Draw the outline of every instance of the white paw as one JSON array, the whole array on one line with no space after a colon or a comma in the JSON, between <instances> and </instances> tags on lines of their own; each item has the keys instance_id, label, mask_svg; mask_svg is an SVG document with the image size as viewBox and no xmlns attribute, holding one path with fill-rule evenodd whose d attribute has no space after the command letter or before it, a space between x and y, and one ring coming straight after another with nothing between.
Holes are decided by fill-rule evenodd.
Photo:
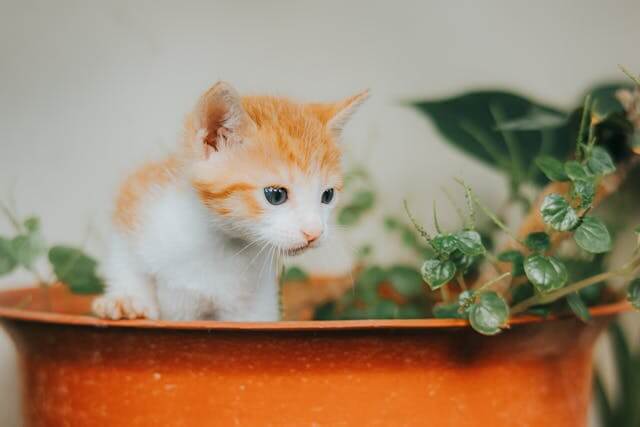
<instances>
[{"instance_id":1,"label":"white paw","mask_svg":"<svg viewBox=\"0 0 640 427\"><path fill-rule=\"evenodd\" d=\"M131 319L158 319L159 315L157 306L146 298L132 295L110 295L108 294L96 299L93 303L93 311L98 317L112 320Z\"/></svg>"}]
</instances>

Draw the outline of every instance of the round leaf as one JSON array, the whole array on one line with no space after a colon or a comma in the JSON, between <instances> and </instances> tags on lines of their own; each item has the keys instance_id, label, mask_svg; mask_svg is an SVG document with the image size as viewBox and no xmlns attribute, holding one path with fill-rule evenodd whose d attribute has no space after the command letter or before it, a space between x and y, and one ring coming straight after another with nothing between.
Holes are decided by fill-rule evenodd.
<instances>
[{"instance_id":1,"label":"round leaf","mask_svg":"<svg viewBox=\"0 0 640 427\"><path fill-rule=\"evenodd\" d=\"M456 246L463 254L470 256L476 256L483 255L486 251L483 245L481 235L475 231L471 230L465 230L455 234L455 238Z\"/></svg>"},{"instance_id":2,"label":"round leaf","mask_svg":"<svg viewBox=\"0 0 640 427\"><path fill-rule=\"evenodd\" d=\"M388 272L388 279L391 283L396 291L401 294L408 297L417 295L421 295L424 293L423 282L421 274L414 268L398 265L390 268Z\"/></svg>"},{"instance_id":3,"label":"round leaf","mask_svg":"<svg viewBox=\"0 0 640 427\"><path fill-rule=\"evenodd\" d=\"M608 252L612 247L611 237L607 228L604 223L597 218L593 217L585 217L580 225L576 230L574 234L574 239L579 246L586 251L592 253L601 253Z\"/></svg>"},{"instance_id":4,"label":"round leaf","mask_svg":"<svg viewBox=\"0 0 640 427\"><path fill-rule=\"evenodd\" d=\"M0 275L5 275L11 273L16 267L18 263L15 256L11 242L11 241L0 237Z\"/></svg>"},{"instance_id":5,"label":"round leaf","mask_svg":"<svg viewBox=\"0 0 640 427\"><path fill-rule=\"evenodd\" d=\"M549 248L550 244L550 238L548 234L544 232L535 232L531 233L526 237L524 242L527 247L533 251L538 252L544 252Z\"/></svg>"},{"instance_id":6,"label":"round leaf","mask_svg":"<svg viewBox=\"0 0 640 427\"><path fill-rule=\"evenodd\" d=\"M628 287L627 294L627 299L632 305L635 309L640 310L640 278L637 278L630 283Z\"/></svg>"},{"instance_id":7,"label":"round leaf","mask_svg":"<svg viewBox=\"0 0 640 427\"><path fill-rule=\"evenodd\" d=\"M436 259L432 259L424 262L421 271L423 280L427 283L432 290L438 289L453 279L456 272L456 265L450 260L443 261Z\"/></svg>"},{"instance_id":8,"label":"round leaf","mask_svg":"<svg viewBox=\"0 0 640 427\"><path fill-rule=\"evenodd\" d=\"M455 263L456 267L459 272L466 273L473 264L475 260L474 256L467 255L458 250L456 250L450 255L450 259Z\"/></svg>"},{"instance_id":9,"label":"round leaf","mask_svg":"<svg viewBox=\"0 0 640 427\"><path fill-rule=\"evenodd\" d=\"M572 181L579 180L589 180L592 176L591 171L580 163L572 160L565 163L565 171L568 176Z\"/></svg>"},{"instance_id":10,"label":"round leaf","mask_svg":"<svg viewBox=\"0 0 640 427\"><path fill-rule=\"evenodd\" d=\"M485 292L479 295L476 303L472 305L469 314L469 321L474 330L485 335L494 335L500 332L502 326L504 326L509 316L509 309L507 304L501 296L494 292Z\"/></svg>"},{"instance_id":11,"label":"round leaf","mask_svg":"<svg viewBox=\"0 0 640 427\"><path fill-rule=\"evenodd\" d=\"M564 264L554 257L548 257L538 254L533 254L526 258L524 264L525 274L529 280L540 293L547 293L562 288L566 283L568 279L568 273Z\"/></svg>"},{"instance_id":12,"label":"round leaf","mask_svg":"<svg viewBox=\"0 0 640 427\"><path fill-rule=\"evenodd\" d=\"M17 262L24 267L31 268L38 257L43 254L45 250L44 243L38 233L33 233L28 235L20 235L16 237L11 241L12 251Z\"/></svg>"},{"instance_id":13,"label":"round leaf","mask_svg":"<svg viewBox=\"0 0 640 427\"><path fill-rule=\"evenodd\" d=\"M449 255L458 248L458 244L457 240L455 236L450 234L439 234L432 238L431 243L435 251L439 253Z\"/></svg>"},{"instance_id":14,"label":"round leaf","mask_svg":"<svg viewBox=\"0 0 640 427\"><path fill-rule=\"evenodd\" d=\"M28 219L24 221L24 225L28 232L30 233L34 233L39 232L40 228L40 222L38 218L36 217L29 217Z\"/></svg>"},{"instance_id":15,"label":"round leaf","mask_svg":"<svg viewBox=\"0 0 640 427\"><path fill-rule=\"evenodd\" d=\"M535 159L536 164L545 175L548 178L552 181L567 181L569 178L564 169L563 163L553 157L549 156L540 156Z\"/></svg>"},{"instance_id":16,"label":"round leaf","mask_svg":"<svg viewBox=\"0 0 640 427\"><path fill-rule=\"evenodd\" d=\"M587 166L591 172L596 175L606 175L615 172L616 168L614 163L611 157L607 151L603 147L597 146L592 149L591 155L587 162Z\"/></svg>"},{"instance_id":17,"label":"round leaf","mask_svg":"<svg viewBox=\"0 0 640 427\"><path fill-rule=\"evenodd\" d=\"M374 205L375 196L373 192L366 190L355 193L351 202L351 206L357 207L359 210L364 211L370 209Z\"/></svg>"},{"instance_id":18,"label":"round leaf","mask_svg":"<svg viewBox=\"0 0 640 427\"><path fill-rule=\"evenodd\" d=\"M593 180L577 180L573 182L572 190L575 195L580 198L580 207L585 208L589 207L593 202L595 196L596 188L595 184Z\"/></svg>"},{"instance_id":19,"label":"round leaf","mask_svg":"<svg viewBox=\"0 0 640 427\"><path fill-rule=\"evenodd\" d=\"M577 226L579 222L578 216L574 209L569 204L564 197L558 194L550 194L545 197L540 209L544 222L559 231L567 231L571 230Z\"/></svg>"}]
</instances>

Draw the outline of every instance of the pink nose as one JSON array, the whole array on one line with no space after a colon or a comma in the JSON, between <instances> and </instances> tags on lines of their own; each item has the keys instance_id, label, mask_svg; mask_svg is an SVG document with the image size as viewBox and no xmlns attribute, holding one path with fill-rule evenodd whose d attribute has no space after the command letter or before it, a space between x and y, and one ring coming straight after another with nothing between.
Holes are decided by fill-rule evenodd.
<instances>
[{"instance_id":1,"label":"pink nose","mask_svg":"<svg viewBox=\"0 0 640 427\"><path fill-rule=\"evenodd\" d=\"M303 230L302 233L307 241L308 245L309 244L315 241L319 238L322 233L322 231L307 231Z\"/></svg>"}]
</instances>

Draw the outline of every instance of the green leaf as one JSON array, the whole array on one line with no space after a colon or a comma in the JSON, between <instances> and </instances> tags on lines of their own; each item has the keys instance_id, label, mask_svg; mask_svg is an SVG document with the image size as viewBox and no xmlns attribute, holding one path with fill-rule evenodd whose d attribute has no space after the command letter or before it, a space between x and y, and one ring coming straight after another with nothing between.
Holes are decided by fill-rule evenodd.
<instances>
[{"instance_id":1,"label":"green leaf","mask_svg":"<svg viewBox=\"0 0 640 427\"><path fill-rule=\"evenodd\" d=\"M456 303L450 303L446 304L440 303L435 305L433 309L433 316L436 318L447 318L462 319L466 319L466 315L461 312L460 306Z\"/></svg>"},{"instance_id":2,"label":"green leaf","mask_svg":"<svg viewBox=\"0 0 640 427\"><path fill-rule=\"evenodd\" d=\"M371 308L368 314L367 318L374 319L392 319L397 317L399 310L398 305L392 301L384 299L379 299Z\"/></svg>"},{"instance_id":3,"label":"green leaf","mask_svg":"<svg viewBox=\"0 0 640 427\"><path fill-rule=\"evenodd\" d=\"M549 180L554 181L567 181L569 178L565 171L563 163L555 158L550 156L539 156L535 158L535 162L538 167L545 175Z\"/></svg>"},{"instance_id":4,"label":"green leaf","mask_svg":"<svg viewBox=\"0 0 640 427\"><path fill-rule=\"evenodd\" d=\"M450 234L439 234L434 236L431 242L432 246L437 253L449 255L458 248L458 244L457 240L455 236Z\"/></svg>"},{"instance_id":5,"label":"green leaf","mask_svg":"<svg viewBox=\"0 0 640 427\"><path fill-rule=\"evenodd\" d=\"M391 283L396 291L401 294L408 297L418 295L422 295L424 292L422 276L415 268L399 265L390 268L388 272L388 279Z\"/></svg>"},{"instance_id":6,"label":"green leaf","mask_svg":"<svg viewBox=\"0 0 640 427\"><path fill-rule=\"evenodd\" d=\"M486 251L481 238L480 234L475 231L471 230L465 230L455 234L455 241L457 249L464 254L470 256L476 256L483 255Z\"/></svg>"},{"instance_id":7,"label":"green leaf","mask_svg":"<svg viewBox=\"0 0 640 427\"><path fill-rule=\"evenodd\" d=\"M616 168L614 163L611 157L605 148L599 146L595 146L592 150L591 155L587 162L587 165L592 174L597 175L606 175L615 172Z\"/></svg>"},{"instance_id":8,"label":"green leaf","mask_svg":"<svg viewBox=\"0 0 640 427\"><path fill-rule=\"evenodd\" d=\"M392 231L396 230L401 227L401 222L397 219L393 217L385 217L384 220L384 226L387 230Z\"/></svg>"},{"instance_id":9,"label":"green leaf","mask_svg":"<svg viewBox=\"0 0 640 427\"><path fill-rule=\"evenodd\" d=\"M355 193L351 201L350 205L362 211L366 211L373 207L375 199L375 196L373 192L368 190L363 190Z\"/></svg>"},{"instance_id":10,"label":"green leaf","mask_svg":"<svg viewBox=\"0 0 640 427\"><path fill-rule=\"evenodd\" d=\"M358 281L366 285L375 285L379 284L387 279L387 272L382 268L378 266L372 266L363 270L358 277Z\"/></svg>"},{"instance_id":11,"label":"green leaf","mask_svg":"<svg viewBox=\"0 0 640 427\"><path fill-rule=\"evenodd\" d=\"M297 282L309 280L309 275L300 268L296 266L292 266L287 269L283 274L282 281L286 282L299 281Z\"/></svg>"},{"instance_id":12,"label":"green leaf","mask_svg":"<svg viewBox=\"0 0 640 427\"><path fill-rule=\"evenodd\" d=\"M361 215L361 211L357 207L349 206L344 207L338 211L337 220L338 224L345 226L351 226L357 223Z\"/></svg>"},{"instance_id":13,"label":"green leaf","mask_svg":"<svg viewBox=\"0 0 640 427\"><path fill-rule=\"evenodd\" d=\"M40 231L40 220L36 217L28 217L24 222L24 226L28 232L29 233L36 233Z\"/></svg>"},{"instance_id":14,"label":"green leaf","mask_svg":"<svg viewBox=\"0 0 640 427\"><path fill-rule=\"evenodd\" d=\"M56 276L59 281L68 285L71 291L75 293L86 294L99 293L103 291L104 285L101 279L97 276L96 272L97 262L92 258L79 249L65 246L54 246L49 250L48 257Z\"/></svg>"},{"instance_id":15,"label":"green leaf","mask_svg":"<svg viewBox=\"0 0 640 427\"><path fill-rule=\"evenodd\" d=\"M17 267L18 263L16 259L11 241L4 238L0 237L0 276L9 274Z\"/></svg>"},{"instance_id":16,"label":"green leaf","mask_svg":"<svg viewBox=\"0 0 640 427\"><path fill-rule=\"evenodd\" d=\"M524 242L527 247L533 251L538 252L543 252L549 249L550 245L550 238L548 234L544 232L533 232L526 237Z\"/></svg>"},{"instance_id":17,"label":"green leaf","mask_svg":"<svg viewBox=\"0 0 640 427\"><path fill-rule=\"evenodd\" d=\"M554 257L549 257L538 254L528 255L524 262L525 274L529 280L540 293L547 293L562 288L566 283L568 279L568 273L564 264Z\"/></svg>"},{"instance_id":18,"label":"green leaf","mask_svg":"<svg viewBox=\"0 0 640 427\"><path fill-rule=\"evenodd\" d=\"M589 169L588 169L580 163L576 161L572 160L565 163L564 168L567 175L572 181L581 180L589 180L593 177Z\"/></svg>"},{"instance_id":19,"label":"green leaf","mask_svg":"<svg viewBox=\"0 0 640 427\"><path fill-rule=\"evenodd\" d=\"M584 209L589 207L593 202L595 196L596 188L595 184L593 180L575 180L572 185L572 190L574 195L580 198L580 207Z\"/></svg>"},{"instance_id":20,"label":"green leaf","mask_svg":"<svg viewBox=\"0 0 640 427\"><path fill-rule=\"evenodd\" d=\"M567 158L573 150L573 139L569 135L569 125L551 128L547 125L542 125L551 142L557 142L544 146L548 151L543 153L543 140L538 132L529 131L513 133L511 138L515 143L510 143L504 138L507 130L496 128L501 125L508 125L515 119L531 118L532 112L539 116L543 114L554 115L563 115L560 111L534 102L519 95L501 91L476 91L445 99L420 101L411 104L419 111L432 119L437 129L444 137L447 142L475 158L508 174L515 174L514 169L518 167L525 171L533 170L533 159L541 154L547 154L557 158ZM543 175L539 174L534 177L534 182L541 186L549 181ZM498 111L502 117L495 117ZM518 125L523 126L524 121Z\"/></svg>"},{"instance_id":21,"label":"green leaf","mask_svg":"<svg viewBox=\"0 0 640 427\"><path fill-rule=\"evenodd\" d=\"M566 300L570 308L575 315L581 320L586 323L591 320L591 316L589 312L588 308L578 293L572 293L567 296Z\"/></svg>"},{"instance_id":22,"label":"green leaf","mask_svg":"<svg viewBox=\"0 0 640 427\"><path fill-rule=\"evenodd\" d=\"M456 272L456 266L454 262L449 260L444 261L436 259L432 259L424 262L421 271L422 277L432 290L438 289L453 279Z\"/></svg>"},{"instance_id":23,"label":"green leaf","mask_svg":"<svg viewBox=\"0 0 640 427\"><path fill-rule=\"evenodd\" d=\"M500 332L501 328L505 325L509 315L509 309L507 304L503 298L493 291L480 293L476 303L472 305L469 314L469 320L473 329L484 335L494 335Z\"/></svg>"},{"instance_id":24,"label":"green leaf","mask_svg":"<svg viewBox=\"0 0 640 427\"><path fill-rule=\"evenodd\" d=\"M336 305L335 301L330 301L315 308L313 320L332 320L336 319Z\"/></svg>"},{"instance_id":25,"label":"green leaf","mask_svg":"<svg viewBox=\"0 0 640 427\"><path fill-rule=\"evenodd\" d=\"M37 258L45 252L45 246L39 234L31 234L27 235L20 235L16 237L11 241L12 251L18 264L28 269L32 268Z\"/></svg>"},{"instance_id":26,"label":"green leaf","mask_svg":"<svg viewBox=\"0 0 640 427\"><path fill-rule=\"evenodd\" d=\"M542 110L534 107L523 116L508 121L504 121L497 126L497 129L505 131L523 131L540 130L559 127L566 124L568 117L564 114Z\"/></svg>"},{"instance_id":27,"label":"green leaf","mask_svg":"<svg viewBox=\"0 0 640 427\"><path fill-rule=\"evenodd\" d=\"M601 253L608 252L612 247L611 237L607 228L602 221L595 217L588 216L583 219L580 225L576 230L573 237L578 245L579 246L586 251L592 253Z\"/></svg>"},{"instance_id":28,"label":"green leaf","mask_svg":"<svg viewBox=\"0 0 640 427\"><path fill-rule=\"evenodd\" d=\"M568 231L573 229L579 224L579 217L563 196L554 193L546 196L541 206L540 210L544 222L556 230L561 231Z\"/></svg>"},{"instance_id":29,"label":"green leaf","mask_svg":"<svg viewBox=\"0 0 640 427\"><path fill-rule=\"evenodd\" d=\"M516 250L509 250L499 254L498 259L503 262L508 262L512 264L512 269L511 273L513 277L520 276L524 274L524 267L523 265L524 261L524 257L522 253Z\"/></svg>"},{"instance_id":30,"label":"green leaf","mask_svg":"<svg viewBox=\"0 0 640 427\"><path fill-rule=\"evenodd\" d=\"M640 310L640 278L635 278L629 285L627 291L627 299L632 305L635 309Z\"/></svg>"},{"instance_id":31,"label":"green leaf","mask_svg":"<svg viewBox=\"0 0 640 427\"><path fill-rule=\"evenodd\" d=\"M476 260L474 256L467 255L458 250L456 250L450 255L449 259L455 263L457 270L462 273L466 273Z\"/></svg>"},{"instance_id":32,"label":"green leaf","mask_svg":"<svg viewBox=\"0 0 640 427\"><path fill-rule=\"evenodd\" d=\"M369 244L365 244L361 246L360 246L356 252L356 256L358 259L362 259L366 258L372 254L373 252L373 246Z\"/></svg>"}]
</instances>

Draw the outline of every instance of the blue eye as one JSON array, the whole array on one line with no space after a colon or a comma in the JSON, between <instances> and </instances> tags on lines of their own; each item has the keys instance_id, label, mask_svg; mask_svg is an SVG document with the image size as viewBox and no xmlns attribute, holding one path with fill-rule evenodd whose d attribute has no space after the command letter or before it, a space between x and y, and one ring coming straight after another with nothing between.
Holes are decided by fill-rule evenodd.
<instances>
[{"instance_id":1,"label":"blue eye","mask_svg":"<svg viewBox=\"0 0 640 427\"><path fill-rule=\"evenodd\" d=\"M279 205L285 202L288 197L286 188L276 187L265 187L264 190L264 194L266 199L270 204L275 205Z\"/></svg>"},{"instance_id":2,"label":"blue eye","mask_svg":"<svg viewBox=\"0 0 640 427\"><path fill-rule=\"evenodd\" d=\"M321 200L323 204L328 204L333 200L334 194L334 190L335 189L331 188L327 190L325 190L322 194Z\"/></svg>"}]
</instances>

